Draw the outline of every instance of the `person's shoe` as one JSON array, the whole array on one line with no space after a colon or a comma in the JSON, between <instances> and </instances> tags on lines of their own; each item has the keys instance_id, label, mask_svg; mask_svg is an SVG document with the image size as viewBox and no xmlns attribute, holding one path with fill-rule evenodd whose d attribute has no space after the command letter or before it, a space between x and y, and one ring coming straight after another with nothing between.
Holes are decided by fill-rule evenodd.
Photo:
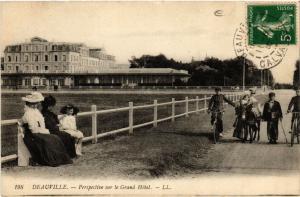
<instances>
[{"instance_id":1,"label":"person's shoe","mask_svg":"<svg viewBox=\"0 0 300 197\"><path fill-rule=\"evenodd\" d=\"M273 141L273 144L277 144L277 142L275 141Z\"/></svg>"},{"instance_id":2,"label":"person's shoe","mask_svg":"<svg viewBox=\"0 0 300 197\"><path fill-rule=\"evenodd\" d=\"M223 134L221 133L219 133L219 137L223 137Z\"/></svg>"}]
</instances>

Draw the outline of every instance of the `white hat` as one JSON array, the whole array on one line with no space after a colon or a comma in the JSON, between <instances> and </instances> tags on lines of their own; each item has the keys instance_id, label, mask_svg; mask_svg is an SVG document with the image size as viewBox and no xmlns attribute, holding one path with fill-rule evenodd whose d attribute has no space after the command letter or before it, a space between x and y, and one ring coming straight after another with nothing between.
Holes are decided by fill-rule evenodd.
<instances>
[{"instance_id":1,"label":"white hat","mask_svg":"<svg viewBox=\"0 0 300 197\"><path fill-rule=\"evenodd\" d=\"M44 100L44 98L42 94L38 92L33 92L29 95L26 95L26 97L22 97L22 100L30 103L36 103L40 102Z\"/></svg>"},{"instance_id":2,"label":"white hat","mask_svg":"<svg viewBox=\"0 0 300 197\"><path fill-rule=\"evenodd\" d=\"M250 91L246 91L248 90L244 91L244 95L249 95L250 93Z\"/></svg>"}]
</instances>

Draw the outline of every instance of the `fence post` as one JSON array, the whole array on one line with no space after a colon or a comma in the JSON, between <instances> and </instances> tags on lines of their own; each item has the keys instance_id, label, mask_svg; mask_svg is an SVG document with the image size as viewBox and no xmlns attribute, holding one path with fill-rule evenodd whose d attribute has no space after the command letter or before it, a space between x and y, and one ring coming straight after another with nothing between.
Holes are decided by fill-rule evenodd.
<instances>
[{"instance_id":1,"label":"fence post","mask_svg":"<svg viewBox=\"0 0 300 197\"><path fill-rule=\"evenodd\" d=\"M92 113L93 111L92 118L92 131L93 141L91 142L96 143L97 143L97 116L96 111L97 109L96 105L92 105L91 108Z\"/></svg>"},{"instance_id":2,"label":"fence post","mask_svg":"<svg viewBox=\"0 0 300 197\"><path fill-rule=\"evenodd\" d=\"M156 127L157 127L157 100L154 100L154 115L153 126Z\"/></svg>"},{"instance_id":3,"label":"fence post","mask_svg":"<svg viewBox=\"0 0 300 197\"><path fill-rule=\"evenodd\" d=\"M129 102L129 134L133 134L133 102Z\"/></svg>"},{"instance_id":4,"label":"fence post","mask_svg":"<svg viewBox=\"0 0 300 197\"><path fill-rule=\"evenodd\" d=\"M196 113L199 114L199 96L196 96Z\"/></svg>"},{"instance_id":5,"label":"fence post","mask_svg":"<svg viewBox=\"0 0 300 197\"><path fill-rule=\"evenodd\" d=\"M175 98L172 98L172 114L171 115L172 119L171 119L173 123L175 120Z\"/></svg>"},{"instance_id":6,"label":"fence post","mask_svg":"<svg viewBox=\"0 0 300 197\"><path fill-rule=\"evenodd\" d=\"M189 113L189 108L188 110L189 106L188 103L189 105L188 101L188 97L185 97L185 109L186 107L185 113L185 117L188 117L189 116L188 111Z\"/></svg>"}]
</instances>

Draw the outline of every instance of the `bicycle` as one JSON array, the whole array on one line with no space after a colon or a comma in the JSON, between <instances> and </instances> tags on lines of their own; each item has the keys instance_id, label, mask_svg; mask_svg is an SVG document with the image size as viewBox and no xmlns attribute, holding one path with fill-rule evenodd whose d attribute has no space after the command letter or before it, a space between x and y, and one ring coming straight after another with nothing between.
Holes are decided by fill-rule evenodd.
<instances>
[{"instance_id":1,"label":"bicycle","mask_svg":"<svg viewBox=\"0 0 300 197\"><path fill-rule=\"evenodd\" d=\"M221 115L225 112L223 111L214 111L212 112L212 116L214 119L214 123L213 121L212 129L211 129L213 133L214 143L215 144L217 144L219 141L220 136L220 132L222 125L222 119Z\"/></svg>"},{"instance_id":2,"label":"bicycle","mask_svg":"<svg viewBox=\"0 0 300 197\"><path fill-rule=\"evenodd\" d=\"M300 124L299 126L300 122L300 112L292 112L293 116L292 118L293 120L292 124L291 137L291 147L293 146L295 137L297 138L297 142L299 145L300 141L300 128L299 130Z\"/></svg>"}]
</instances>

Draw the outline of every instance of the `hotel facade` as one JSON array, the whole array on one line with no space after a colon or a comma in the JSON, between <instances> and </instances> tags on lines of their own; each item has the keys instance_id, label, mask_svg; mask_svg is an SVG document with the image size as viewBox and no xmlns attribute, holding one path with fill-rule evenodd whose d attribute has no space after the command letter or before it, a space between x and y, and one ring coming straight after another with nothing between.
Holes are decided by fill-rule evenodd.
<instances>
[{"instance_id":1,"label":"hotel facade","mask_svg":"<svg viewBox=\"0 0 300 197\"><path fill-rule=\"evenodd\" d=\"M49 42L46 40L38 37L34 37L28 42L6 46L4 52L4 56L1 60L1 86L9 88L15 87L20 88L40 87L49 88L56 86L59 87L69 88L81 86L114 86L137 85L171 85L177 80L187 80L189 76L187 71L177 70L165 68L154 69L148 68L134 69L122 66L118 66L115 62L115 57L106 53L102 48L91 48L82 43Z\"/></svg>"}]
</instances>

